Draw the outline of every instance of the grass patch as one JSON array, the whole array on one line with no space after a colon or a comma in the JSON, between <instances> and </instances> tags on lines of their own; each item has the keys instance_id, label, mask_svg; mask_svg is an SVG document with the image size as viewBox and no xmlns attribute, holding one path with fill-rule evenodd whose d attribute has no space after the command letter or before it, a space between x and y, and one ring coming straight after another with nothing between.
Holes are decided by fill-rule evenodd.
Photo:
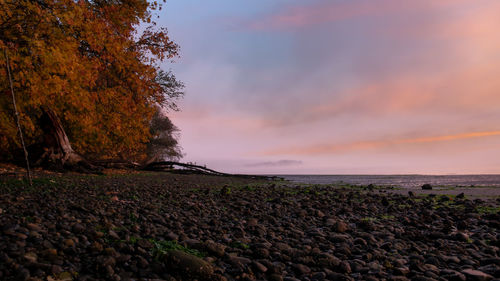
<instances>
[{"instance_id":1,"label":"grass patch","mask_svg":"<svg viewBox=\"0 0 500 281\"><path fill-rule=\"evenodd\" d=\"M500 212L500 206L493 207L491 206L478 206L480 207L476 207L475 212L477 212L479 214L495 214Z\"/></svg>"},{"instance_id":2,"label":"grass patch","mask_svg":"<svg viewBox=\"0 0 500 281\"><path fill-rule=\"evenodd\" d=\"M163 240L159 241L152 239L148 240L154 245L153 249L151 250L151 254L155 260L157 260L161 258L165 255L170 251L177 250L202 258L206 256L207 255L205 252L201 252L197 250L182 246L175 241L167 241Z\"/></svg>"},{"instance_id":3,"label":"grass patch","mask_svg":"<svg viewBox=\"0 0 500 281\"><path fill-rule=\"evenodd\" d=\"M239 241L233 241L235 242L231 242L229 246L233 248L237 248L245 250L250 248L250 246L246 244Z\"/></svg>"},{"instance_id":4,"label":"grass patch","mask_svg":"<svg viewBox=\"0 0 500 281\"><path fill-rule=\"evenodd\" d=\"M395 218L395 216L393 215L382 215L380 218L383 220L394 220Z\"/></svg>"}]
</instances>

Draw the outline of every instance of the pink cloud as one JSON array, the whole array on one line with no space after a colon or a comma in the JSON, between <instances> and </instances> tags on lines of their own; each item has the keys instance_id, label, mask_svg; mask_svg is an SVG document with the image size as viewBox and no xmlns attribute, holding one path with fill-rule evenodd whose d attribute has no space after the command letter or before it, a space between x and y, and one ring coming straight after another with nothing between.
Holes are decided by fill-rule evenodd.
<instances>
[{"instance_id":1,"label":"pink cloud","mask_svg":"<svg viewBox=\"0 0 500 281\"><path fill-rule=\"evenodd\" d=\"M368 0L352 0L350 1L324 1L306 5L289 6L274 13L250 23L249 28L257 30L282 29L295 28L331 22L341 21L360 17L375 16L398 13L421 11L425 12L473 2L469 0L441 0L437 1L433 0L406 1L396 0L380 0L376 1Z\"/></svg>"}]
</instances>

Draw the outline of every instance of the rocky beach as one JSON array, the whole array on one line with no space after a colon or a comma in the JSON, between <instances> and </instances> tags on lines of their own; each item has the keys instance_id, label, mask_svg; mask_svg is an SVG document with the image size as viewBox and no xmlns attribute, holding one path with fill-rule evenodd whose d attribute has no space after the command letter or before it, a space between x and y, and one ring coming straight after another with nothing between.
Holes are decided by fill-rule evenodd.
<instances>
[{"instance_id":1,"label":"rocky beach","mask_svg":"<svg viewBox=\"0 0 500 281\"><path fill-rule=\"evenodd\" d=\"M0 280L302 280L500 280L500 200L498 196L469 197L462 194L416 194L374 186L312 185L278 181L266 182L239 178L159 173L125 173L96 176L65 174L44 175L35 179L33 187L27 187L15 177L5 176L0 178Z\"/></svg>"}]
</instances>

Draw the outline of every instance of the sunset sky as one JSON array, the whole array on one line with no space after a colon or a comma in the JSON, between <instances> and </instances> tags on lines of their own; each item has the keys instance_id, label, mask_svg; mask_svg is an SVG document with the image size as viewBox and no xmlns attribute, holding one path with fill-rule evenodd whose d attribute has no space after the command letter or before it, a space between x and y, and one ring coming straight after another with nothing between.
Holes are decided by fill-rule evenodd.
<instances>
[{"instance_id":1,"label":"sunset sky","mask_svg":"<svg viewBox=\"0 0 500 281\"><path fill-rule=\"evenodd\" d=\"M182 161L193 161L224 172L295 174L409 174L500 173L500 0L426 0L412 1L390 0L273 0L235 1L169 0L160 14L159 24L168 28L171 36L181 47L181 57L173 64L165 64L164 69L172 69L178 78L186 84L186 95L179 103L181 111L170 113L171 120L181 129L180 141L187 156Z\"/></svg>"}]
</instances>

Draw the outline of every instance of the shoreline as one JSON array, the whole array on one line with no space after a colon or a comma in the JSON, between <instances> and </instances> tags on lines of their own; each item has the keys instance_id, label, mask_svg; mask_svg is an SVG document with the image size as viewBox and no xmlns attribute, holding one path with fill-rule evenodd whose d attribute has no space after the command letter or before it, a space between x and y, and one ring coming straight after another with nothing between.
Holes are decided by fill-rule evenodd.
<instances>
[{"instance_id":1,"label":"shoreline","mask_svg":"<svg viewBox=\"0 0 500 281\"><path fill-rule=\"evenodd\" d=\"M103 175L49 175L35 179L35 188L24 188L17 179L0 178L0 279L5 280L196 280L275 280L280 281L311 280L487 280L500 277L500 208L498 201L444 196L409 196L396 190L376 188L371 190L361 188L331 185L300 185L288 182L259 181L239 178L146 172Z\"/></svg>"}]
</instances>

